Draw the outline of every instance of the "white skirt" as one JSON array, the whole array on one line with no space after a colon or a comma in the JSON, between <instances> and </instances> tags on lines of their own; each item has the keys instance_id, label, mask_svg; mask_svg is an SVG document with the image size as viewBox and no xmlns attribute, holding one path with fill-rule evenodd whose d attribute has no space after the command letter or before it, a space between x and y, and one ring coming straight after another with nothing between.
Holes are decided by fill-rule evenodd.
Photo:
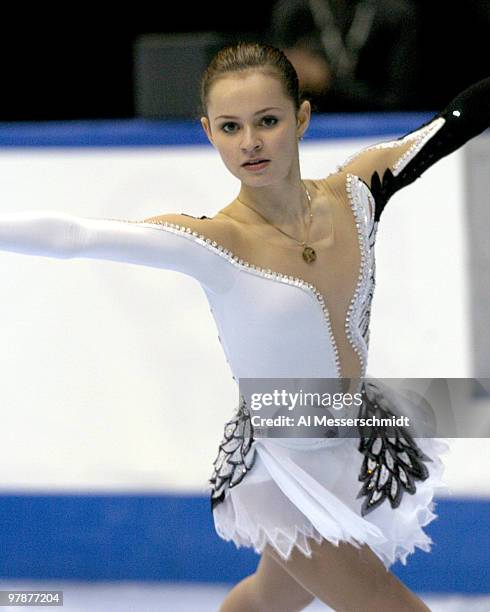
<instances>
[{"instance_id":1,"label":"white skirt","mask_svg":"<svg viewBox=\"0 0 490 612\"><path fill-rule=\"evenodd\" d=\"M304 439L260 438L255 440L255 457L253 465L237 485L224 491L224 499L213 508L213 518L217 534L225 540L234 542L237 548L242 546L251 547L260 555L267 544L271 545L283 559L288 560L295 546L308 558L313 553L308 539L312 538L319 543L324 539L338 545L339 541L345 541L357 546L367 544L388 568L398 559L406 566L408 555L414 552L417 547L429 553L433 542L422 528L436 518L434 495L436 491L447 491L449 487L442 479L444 466L440 456L451 448L446 438L414 438L417 445L432 461L425 464L429 472L428 479L415 481L416 491L412 494L405 491L398 507L393 508L388 499L365 515L361 515L362 498L357 498L362 484L358 479L364 457L358 449L359 438Z\"/></svg>"}]
</instances>

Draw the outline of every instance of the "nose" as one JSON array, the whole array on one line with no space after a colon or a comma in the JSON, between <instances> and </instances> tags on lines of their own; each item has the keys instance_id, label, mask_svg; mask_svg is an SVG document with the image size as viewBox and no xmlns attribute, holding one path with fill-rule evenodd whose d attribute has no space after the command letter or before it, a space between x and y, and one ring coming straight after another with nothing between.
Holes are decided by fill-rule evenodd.
<instances>
[{"instance_id":1,"label":"nose","mask_svg":"<svg viewBox=\"0 0 490 612\"><path fill-rule=\"evenodd\" d=\"M243 128L242 134L241 147L244 152L251 152L257 150L261 148L262 144L261 140L254 129L249 127Z\"/></svg>"}]
</instances>

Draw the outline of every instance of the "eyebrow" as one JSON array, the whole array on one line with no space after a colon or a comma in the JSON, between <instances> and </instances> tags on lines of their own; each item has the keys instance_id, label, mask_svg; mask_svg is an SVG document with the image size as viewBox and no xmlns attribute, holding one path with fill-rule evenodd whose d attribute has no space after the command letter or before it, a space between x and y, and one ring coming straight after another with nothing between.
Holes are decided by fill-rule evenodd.
<instances>
[{"instance_id":1,"label":"eyebrow","mask_svg":"<svg viewBox=\"0 0 490 612\"><path fill-rule=\"evenodd\" d=\"M254 115L257 115L263 112L274 109L281 110L283 110L278 107L267 107L256 112ZM227 115L221 115L217 117L216 118L216 119L223 118L229 118L233 119L238 118L238 117Z\"/></svg>"}]
</instances>

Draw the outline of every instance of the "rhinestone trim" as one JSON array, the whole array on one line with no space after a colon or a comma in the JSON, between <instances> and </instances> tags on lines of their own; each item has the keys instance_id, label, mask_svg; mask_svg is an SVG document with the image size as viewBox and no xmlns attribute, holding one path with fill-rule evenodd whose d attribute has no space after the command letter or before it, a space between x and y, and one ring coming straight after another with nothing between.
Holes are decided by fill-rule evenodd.
<instances>
[{"instance_id":1,"label":"rhinestone trim","mask_svg":"<svg viewBox=\"0 0 490 612\"><path fill-rule=\"evenodd\" d=\"M356 287L348 308L345 323L346 334L351 345L359 358L361 369L361 378L366 375L370 333L370 322L371 308L375 285L375 255L374 246L378 223L374 221L374 210L375 204L372 195L363 181L354 175L347 173L346 184L346 189L348 197L355 219L357 231L359 248L361 255L360 270Z\"/></svg>"},{"instance_id":2,"label":"rhinestone trim","mask_svg":"<svg viewBox=\"0 0 490 612\"><path fill-rule=\"evenodd\" d=\"M336 168L336 172L340 172L346 168L349 164L360 156L368 152L380 149L400 147L409 142L414 141L411 147L393 163L392 168L393 175L397 176L415 156L426 143L429 140L442 128L446 121L444 117L438 117L427 125L398 139L380 143L376 145L367 147L356 152Z\"/></svg>"},{"instance_id":3,"label":"rhinestone trim","mask_svg":"<svg viewBox=\"0 0 490 612\"><path fill-rule=\"evenodd\" d=\"M165 221L155 221L149 222L118 219L110 219L132 223L137 223L160 231L162 229L174 233L179 234L197 242L215 253L226 259L231 263L241 269L252 274L298 287L303 290L309 295L320 305L323 315L323 319L326 325L331 344L334 352L337 377L342 379L340 360L338 348L332 329L329 311L324 297L316 286L298 277L288 275L268 269L262 268L240 258L222 245L187 227Z\"/></svg>"},{"instance_id":4,"label":"rhinestone trim","mask_svg":"<svg viewBox=\"0 0 490 612\"><path fill-rule=\"evenodd\" d=\"M243 396L240 396L240 404L233 417L225 423L223 437L218 449L218 453L213 463L213 468L211 476L208 480L211 490L211 508L215 509L216 505L224 500L229 489L238 485L252 468L255 462L256 454L254 432L249 411Z\"/></svg>"},{"instance_id":5,"label":"rhinestone trim","mask_svg":"<svg viewBox=\"0 0 490 612\"><path fill-rule=\"evenodd\" d=\"M429 456L425 455L405 427L396 425L391 427L379 426L358 426L360 441L358 449L364 456L358 479L363 484L356 498L365 497L361 509L361 515L365 516L379 506L387 499L393 509L400 506L405 491L413 495L416 491L416 480L425 481L429 476L429 470L423 463L433 461ZM357 417L366 420L374 416L378 418L394 418L396 410L379 381L372 380L368 383L364 382L362 388L364 400ZM389 407L385 406L388 399Z\"/></svg>"},{"instance_id":6,"label":"rhinestone trim","mask_svg":"<svg viewBox=\"0 0 490 612\"><path fill-rule=\"evenodd\" d=\"M428 141L442 128L446 121L443 117L440 117L426 126L404 137L401 141L403 143L409 142L414 139L414 143L412 145L393 165L393 175L396 177L415 156L426 143Z\"/></svg>"}]
</instances>

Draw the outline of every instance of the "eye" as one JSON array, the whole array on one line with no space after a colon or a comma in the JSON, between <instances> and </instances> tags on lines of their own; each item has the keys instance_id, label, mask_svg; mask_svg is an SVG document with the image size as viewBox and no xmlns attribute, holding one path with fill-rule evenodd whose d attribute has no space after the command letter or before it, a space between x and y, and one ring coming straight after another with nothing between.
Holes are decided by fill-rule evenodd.
<instances>
[{"instance_id":1,"label":"eye","mask_svg":"<svg viewBox=\"0 0 490 612\"><path fill-rule=\"evenodd\" d=\"M263 121L272 119L275 123L271 124L273 125L277 124L278 120L276 117L271 115L272 116L265 116L263 119Z\"/></svg>"},{"instance_id":2,"label":"eye","mask_svg":"<svg viewBox=\"0 0 490 612\"><path fill-rule=\"evenodd\" d=\"M229 134L234 132L235 130L229 131L231 130L225 129L228 126L234 126L238 125L234 122L226 122L221 126L221 130L224 132ZM275 116L269 115L270 116L265 116L262 118L262 122L265 121L272 120L273 122L271 125L269 122L269 127L273 127L277 124L278 120Z\"/></svg>"},{"instance_id":3,"label":"eye","mask_svg":"<svg viewBox=\"0 0 490 612\"><path fill-rule=\"evenodd\" d=\"M224 128L226 128L226 126L232 125L236 125L236 123L232 122L226 122L228 123L224 123L221 127L221 130L225 132L226 133L232 133Z\"/></svg>"}]
</instances>

